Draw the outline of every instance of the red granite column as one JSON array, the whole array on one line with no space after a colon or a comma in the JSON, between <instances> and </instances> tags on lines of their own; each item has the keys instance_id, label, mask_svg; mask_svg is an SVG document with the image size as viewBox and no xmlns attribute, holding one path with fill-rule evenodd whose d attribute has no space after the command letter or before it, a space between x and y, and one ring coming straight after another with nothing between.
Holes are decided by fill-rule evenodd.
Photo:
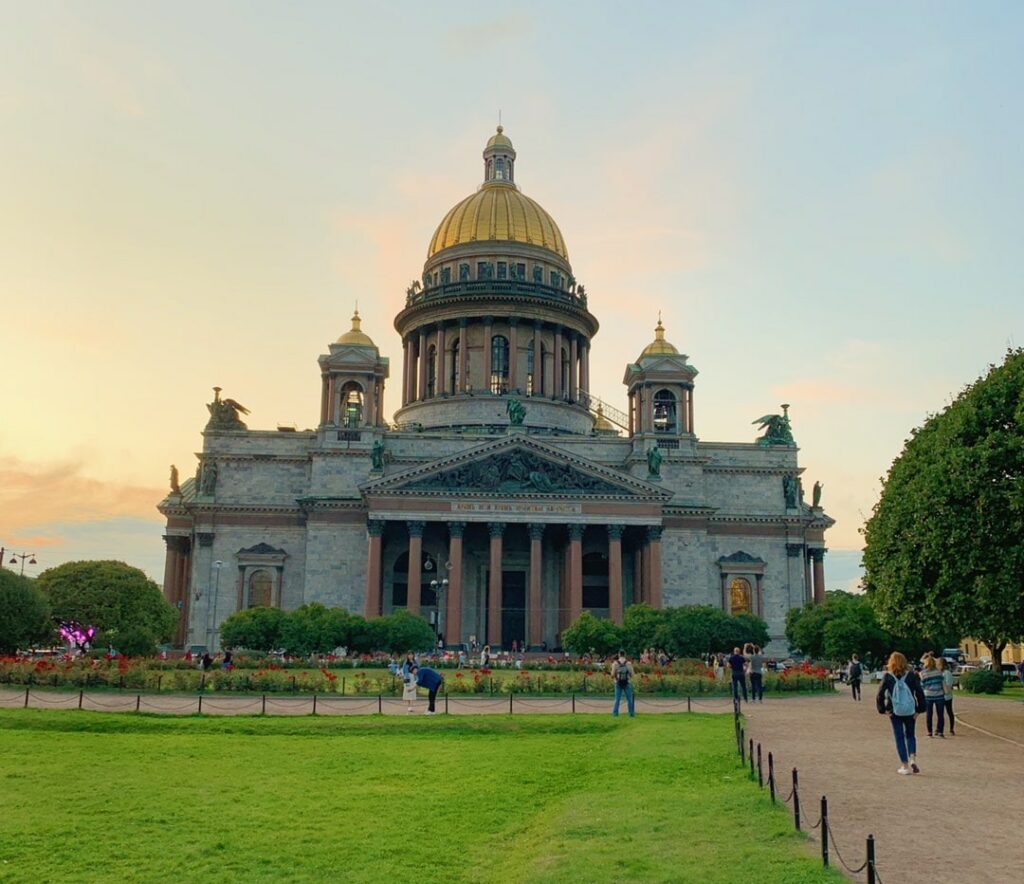
<instances>
[{"instance_id":1,"label":"red granite column","mask_svg":"<svg viewBox=\"0 0 1024 884\"><path fill-rule=\"evenodd\" d=\"M427 330L422 327L419 332L418 373L418 390L417 397L420 402L426 399L426 393L428 373L428 361Z\"/></svg>"},{"instance_id":2,"label":"red granite column","mask_svg":"<svg viewBox=\"0 0 1024 884\"><path fill-rule=\"evenodd\" d=\"M693 389L691 386L687 392L687 411L688 423L687 432L691 434L695 433L694 426L694 414L693 393Z\"/></svg>"},{"instance_id":3,"label":"red granite column","mask_svg":"<svg viewBox=\"0 0 1024 884\"><path fill-rule=\"evenodd\" d=\"M608 568L609 590L609 616L613 623L621 625L623 621L622 555L621 538L624 529L623 525L608 525Z\"/></svg>"},{"instance_id":4,"label":"red granite column","mask_svg":"<svg viewBox=\"0 0 1024 884\"><path fill-rule=\"evenodd\" d=\"M755 592L756 598L754 604L754 609L756 614L763 619L764 617L763 581L763 574L757 574Z\"/></svg>"},{"instance_id":5,"label":"red granite column","mask_svg":"<svg viewBox=\"0 0 1024 884\"><path fill-rule=\"evenodd\" d=\"M501 615L502 611L502 582L503 532L505 527L505 523L489 523L490 543L490 567L488 591L488 608L487 641L494 651L501 647L502 637Z\"/></svg>"},{"instance_id":6,"label":"red granite column","mask_svg":"<svg viewBox=\"0 0 1024 884\"><path fill-rule=\"evenodd\" d=\"M563 339L561 326L555 326L555 332L553 362L554 388L554 398L565 398L565 388L563 385L563 379L561 371L562 363L562 345Z\"/></svg>"},{"instance_id":7,"label":"red granite column","mask_svg":"<svg viewBox=\"0 0 1024 884\"><path fill-rule=\"evenodd\" d=\"M648 544L650 555L649 604L656 609L662 608L662 575L661 542L662 526L651 526L647 528Z\"/></svg>"},{"instance_id":8,"label":"red granite column","mask_svg":"<svg viewBox=\"0 0 1024 884\"><path fill-rule=\"evenodd\" d=\"M642 548L641 555L641 593L640 602L647 604L651 604L651 587L650 583L651 569L651 549L650 544L645 537Z\"/></svg>"},{"instance_id":9,"label":"red granite column","mask_svg":"<svg viewBox=\"0 0 1024 884\"><path fill-rule=\"evenodd\" d=\"M578 344L576 332L570 332L570 345L568 391L570 401L575 402L577 398L578 382Z\"/></svg>"},{"instance_id":10,"label":"red granite column","mask_svg":"<svg viewBox=\"0 0 1024 884\"><path fill-rule=\"evenodd\" d=\"M407 609L409 613L419 615L421 610L422 558L422 536L425 529L425 523L421 521L410 521L406 523L409 535L407 599Z\"/></svg>"},{"instance_id":11,"label":"red granite column","mask_svg":"<svg viewBox=\"0 0 1024 884\"><path fill-rule=\"evenodd\" d=\"M529 590L528 611L528 633L527 642L528 646L539 646L542 642L543 629L542 616L542 541L545 528L544 524L532 524L528 526L530 541Z\"/></svg>"},{"instance_id":12,"label":"red granite column","mask_svg":"<svg viewBox=\"0 0 1024 884\"><path fill-rule=\"evenodd\" d=\"M177 548L177 537L165 534L164 539L166 547L163 592L165 600L172 605L176 603L180 591L178 586L179 572L178 562L179 554Z\"/></svg>"},{"instance_id":13,"label":"red granite column","mask_svg":"<svg viewBox=\"0 0 1024 884\"><path fill-rule=\"evenodd\" d=\"M463 538L465 522L452 522L448 524L450 538L448 560L450 564L448 592L444 633L449 644L459 643L461 638L462 589L463 575Z\"/></svg>"},{"instance_id":14,"label":"red granite column","mask_svg":"<svg viewBox=\"0 0 1024 884\"><path fill-rule=\"evenodd\" d=\"M814 580L813 589L813 597L816 604L824 603L825 599L825 579L823 561L825 552L825 548L813 548L810 550L813 563L813 576Z\"/></svg>"},{"instance_id":15,"label":"red granite column","mask_svg":"<svg viewBox=\"0 0 1024 884\"><path fill-rule=\"evenodd\" d=\"M543 376L543 355L541 337L541 333L542 323L538 320L534 320L533 343L533 367L532 390L531 395L538 396L543 394L542 380Z\"/></svg>"},{"instance_id":16,"label":"red granite column","mask_svg":"<svg viewBox=\"0 0 1024 884\"><path fill-rule=\"evenodd\" d=\"M513 392L518 391L518 317L511 317L508 321L510 326L509 343L509 390Z\"/></svg>"},{"instance_id":17,"label":"red granite column","mask_svg":"<svg viewBox=\"0 0 1024 884\"><path fill-rule=\"evenodd\" d=\"M491 392L492 354L493 317L484 317L484 342L483 340L484 351L483 358L484 371L483 386L484 392Z\"/></svg>"},{"instance_id":18,"label":"red granite column","mask_svg":"<svg viewBox=\"0 0 1024 884\"><path fill-rule=\"evenodd\" d=\"M804 548L804 603L809 602L813 597L813 588L811 568L811 558L810 549Z\"/></svg>"},{"instance_id":19,"label":"red granite column","mask_svg":"<svg viewBox=\"0 0 1024 884\"><path fill-rule=\"evenodd\" d=\"M570 624L576 621L583 611L582 599L582 539L585 526L578 524L569 525L569 619Z\"/></svg>"},{"instance_id":20,"label":"red granite column","mask_svg":"<svg viewBox=\"0 0 1024 884\"><path fill-rule=\"evenodd\" d=\"M382 535L385 523L378 520L368 521L367 527L368 535L368 554L366 578L365 616L368 619L381 615L381 588L382 566L381 558L382 548Z\"/></svg>"},{"instance_id":21,"label":"red granite column","mask_svg":"<svg viewBox=\"0 0 1024 884\"><path fill-rule=\"evenodd\" d=\"M459 320L459 348L458 389L453 392L458 393L463 392L469 388L469 380L467 376L468 360L468 347L467 320L463 318Z\"/></svg>"},{"instance_id":22,"label":"red granite column","mask_svg":"<svg viewBox=\"0 0 1024 884\"><path fill-rule=\"evenodd\" d=\"M403 356L402 379L402 396L401 400L403 407L408 403L409 381L409 372L408 368L410 353L410 341L406 336L403 340Z\"/></svg>"},{"instance_id":23,"label":"red granite column","mask_svg":"<svg viewBox=\"0 0 1024 884\"><path fill-rule=\"evenodd\" d=\"M444 322L439 322L438 326L436 348L436 363L435 370L436 374L435 391L435 396L441 396L443 392L447 391L447 379L445 369L446 343L446 331Z\"/></svg>"}]
</instances>

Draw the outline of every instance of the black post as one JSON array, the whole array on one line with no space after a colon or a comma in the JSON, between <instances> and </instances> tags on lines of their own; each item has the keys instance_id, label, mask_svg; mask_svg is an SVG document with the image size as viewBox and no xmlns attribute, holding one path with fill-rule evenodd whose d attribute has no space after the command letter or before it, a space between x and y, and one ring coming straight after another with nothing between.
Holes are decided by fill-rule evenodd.
<instances>
[{"instance_id":1,"label":"black post","mask_svg":"<svg viewBox=\"0 0 1024 884\"><path fill-rule=\"evenodd\" d=\"M446 690L444 695L445 703L445 714L448 715L449 713L448 698L448 694Z\"/></svg>"},{"instance_id":2,"label":"black post","mask_svg":"<svg viewBox=\"0 0 1024 884\"><path fill-rule=\"evenodd\" d=\"M162 676L163 678L162 674L158 675L157 691L160 692L161 690Z\"/></svg>"},{"instance_id":3,"label":"black post","mask_svg":"<svg viewBox=\"0 0 1024 884\"><path fill-rule=\"evenodd\" d=\"M24 708L28 708L29 702L29 696L30 688L26 687L25 693Z\"/></svg>"},{"instance_id":4,"label":"black post","mask_svg":"<svg viewBox=\"0 0 1024 884\"><path fill-rule=\"evenodd\" d=\"M202 714L202 701L203 697L201 693L198 698L198 705L197 714Z\"/></svg>"},{"instance_id":5,"label":"black post","mask_svg":"<svg viewBox=\"0 0 1024 884\"><path fill-rule=\"evenodd\" d=\"M345 689L346 691L345 684L346 682L345 677L342 677L342 684L341 695L344 696L345 694Z\"/></svg>"},{"instance_id":6,"label":"black post","mask_svg":"<svg viewBox=\"0 0 1024 884\"><path fill-rule=\"evenodd\" d=\"M575 694L573 691L572 696L572 713L575 713L576 709L575 708ZM26 707L27 705L27 689L26 691Z\"/></svg>"},{"instance_id":7,"label":"black post","mask_svg":"<svg viewBox=\"0 0 1024 884\"><path fill-rule=\"evenodd\" d=\"M78 702L78 709L81 710L82 708L84 691L80 690Z\"/></svg>"},{"instance_id":8,"label":"black post","mask_svg":"<svg viewBox=\"0 0 1024 884\"><path fill-rule=\"evenodd\" d=\"M509 701L509 714L512 715L513 713L513 700L514 694L510 690Z\"/></svg>"},{"instance_id":9,"label":"black post","mask_svg":"<svg viewBox=\"0 0 1024 884\"><path fill-rule=\"evenodd\" d=\"M773 757L773 752L768 752L768 768L769 772L768 779L771 801L774 806L776 799L776 788L774 768Z\"/></svg>"},{"instance_id":10,"label":"black post","mask_svg":"<svg viewBox=\"0 0 1024 884\"><path fill-rule=\"evenodd\" d=\"M687 710L689 714L692 711L691 704L691 698L688 694L687 699Z\"/></svg>"},{"instance_id":11,"label":"black post","mask_svg":"<svg viewBox=\"0 0 1024 884\"><path fill-rule=\"evenodd\" d=\"M295 676L291 676L292 690L293 694L297 690L296 683L296 678Z\"/></svg>"},{"instance_id":12,"label":"black post","mask_svg":"<svg viewBox=\"0 0 1024 884\"><path fill-rule=\"evenodd\" d=\"M204 672L201 676L200 691L204 690L205 686L206 673Z\"/></svg>"},{"instance_id":13,"label":"black post","mask_svg":"<svg viewBox=\"0 0 1024 884\"><path fill-rule=\"evenodd\" d=\"M313 695L313 703L312 714L315 715L317 714L317 695L315 692Z\"/></svg>"},{"instance_id":14,"label":"black post","mask_svg":"<svg viewBox=\"0 0 1024 884\"><path fill-rule=\"evenodd\" d=\"M266 696L265 692L262 696L261 714L264 715L266 714Z\"/></svg>"},{"instance_id":15,"label":"black post","mask_svg":"<svg viewBox=\"0 0 1024 884\"><path fill-rule=\"evenodd\" d=\"M820 826L821 848L823 865L825 868L829 867L828 838L828 810L827 797L823 795L821 799L821 822Z\"/></svg>"},{"instance_id":16,"label":"black post","mask_svg":"<svg viewBox=\"0 0 1024 884\"><path fill-rule=\"evenodd\" d=\"M754 765L754 741L750 737L748 747L748 754L750 769L750 774L752 780L755 772Z\"/></svg>"},{"instance_id":17,"label":"black post","mask_svg":"<svg viewBox=\"0 0 1024 884\"><path fill-rule=\"evenodd\" d=\"M138 712L140 711L141 698L141 694L137 694L137 697L135 711Z\"/></svg>"},{"instance_id":18,"label":"black post","mask_svg":"<svg viewBox=\"0 0 1024 884\"><path fill-rule=\"evenodd\" d=\"M875 846L873 834L867 835L867 863L867 884L876 884L875 867Z\"/></svg>"},{"instance_id":19,"label":"black post","mask_svg":"<svg viewBox=\"0 0 1024 884\"><path fill-rule=\"evenodd\" d=\"M760 742L757 745L757 773L759 788L763 788L764 784L763 778L762 757L762 748Z\"/></svg>"},{"instance_id":20,"label":"black post","mask_svg":"<svg viewBox=\"0 0 1024 884\"><path fill-rule=\"evenodd\" d=\"M746 762L746 749L744 728L741 728L739 734L739 748L741 757L741 761L745 766Z\"/></svg>"},{"instance_id":21,"label":"black post","mask_svg":"<svg viewBox=\"0 0 1024 884\"><path fill-rule=\"evenodd\" d=\"M378 697L378 714L382 714L382 696L379 692Z\"/></svg>"},{"instance_id":22,"label":"black post","mask_svg":"<svg viewBox=\"0 0 1024 884\"><path fill-rule=\"evenodd\" d=\"M794 767L792 771L793 793L793 802L795 827L798 832L801 828L800 809L798 787L798 770Z\"/></svg>"}]
</instances>

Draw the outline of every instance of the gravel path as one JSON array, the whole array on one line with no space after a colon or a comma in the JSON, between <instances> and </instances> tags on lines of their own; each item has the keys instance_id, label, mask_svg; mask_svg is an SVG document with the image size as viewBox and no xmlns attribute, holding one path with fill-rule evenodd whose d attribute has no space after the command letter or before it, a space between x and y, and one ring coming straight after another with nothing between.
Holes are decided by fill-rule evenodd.
<instances>
[{"instance_id":1,"label":"gravel path","mask_svg":"<svg viewBox=\"0 0 1024 884\"><path fill-rule=\"evenodd\" d=\"M855 868L864 861L866 835L875 834L878 872L884 884L1009 884L1024 881L1024 843L1018 822L1021 791L1024 784L1024 704L1006 700L958 696L953 703L957 719L956 737L928 738L923 715L918 722L918 760L922 774L902 777L896 773L899 762L889 722L875 711L874 692L865 686L863 702L855 703L844 691L833 697L796 697L743 708L747 719L747 736L773 752L781 795L790 793L792 767L798 767L802 810L806 828L818 819L821 795L827 795L833 836L846 862Z\"/></svg>"}]
</instances>

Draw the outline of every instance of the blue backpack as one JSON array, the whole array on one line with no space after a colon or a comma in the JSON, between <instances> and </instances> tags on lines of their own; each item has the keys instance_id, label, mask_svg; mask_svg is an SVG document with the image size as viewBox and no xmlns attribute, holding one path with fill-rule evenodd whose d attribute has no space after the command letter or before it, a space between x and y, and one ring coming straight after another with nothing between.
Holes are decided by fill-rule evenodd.
<instances>
[{"instance_id":1,"label":"blue backpack","mask_svg":"<svg viewBox=\"0 0 1024 884\"><path fill-rule=\"evenodd\" d=\"M912 692L906 682L906 675L895 678L895 683L891 692L892 710L894 715L903 717L912 716L916 713L916 703Z\"/></svg>"}]
</instances>

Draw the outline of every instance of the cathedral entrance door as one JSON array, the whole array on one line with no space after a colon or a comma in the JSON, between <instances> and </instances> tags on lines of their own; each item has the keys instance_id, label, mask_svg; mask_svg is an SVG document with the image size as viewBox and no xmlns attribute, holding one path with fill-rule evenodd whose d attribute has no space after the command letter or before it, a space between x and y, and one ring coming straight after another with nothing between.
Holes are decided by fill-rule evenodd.
<instances>
[{"instance_id":1,"label":"cathedral entrance door","mask_svg":"<svg viewBox=\"0 0 1024 884\"><path fill-rule=\"evenodd\" d=\"M523 647L526 639L526 605L527 575L525 571L502 571L502 597L501 626L502 648L510 649L512 642L516 641L519 647ZM486 581L489 586L489 570L486 574Z\"/></svg>"}]
</instances>

